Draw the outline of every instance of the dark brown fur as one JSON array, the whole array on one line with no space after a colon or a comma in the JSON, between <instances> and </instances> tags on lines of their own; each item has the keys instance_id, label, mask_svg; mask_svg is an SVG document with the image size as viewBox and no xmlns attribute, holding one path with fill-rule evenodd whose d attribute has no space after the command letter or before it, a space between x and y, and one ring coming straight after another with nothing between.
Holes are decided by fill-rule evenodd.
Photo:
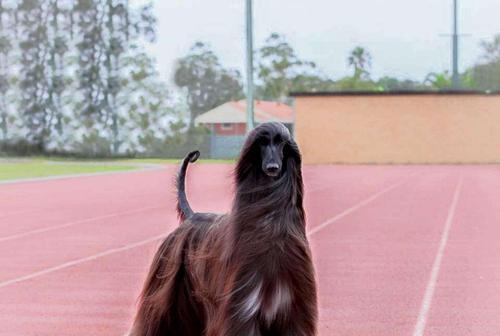
<instances>
[{"instance_id":1,"label":"dark brown fur","mask_svg":"<svg viewBox=\"0 0 500 336\"><path fill-rule=\"evenodd\" d=\"M183 223L163 242L155 256L140 299L139 307L132 331L133 336L167 336L171 335L194 336L267 336L272 335L311 336L316 334L317 307L314 274L310 251L306 236L300 154L297 146L284 126L278 123L267 123L259 126L249 134L237 164L235 174L236 192L231 211L224 215L193 213L184 195L184 176L188 163L196 160L199 153L195 152L189 154L184 161L178 179L179 201L178 211ZM279 140L281 170L278 176L270 177L262 171L262 137Z\"/></svg>"}]
</instances>

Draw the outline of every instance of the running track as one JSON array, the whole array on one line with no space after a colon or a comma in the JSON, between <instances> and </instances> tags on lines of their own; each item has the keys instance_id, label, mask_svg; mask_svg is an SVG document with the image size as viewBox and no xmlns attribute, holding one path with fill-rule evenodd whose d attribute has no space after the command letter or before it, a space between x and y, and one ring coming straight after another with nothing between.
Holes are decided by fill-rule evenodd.
<instances>
[{"instance_id":1,"label":"running track","mask_svg":"<svg viewBox=\"0 0 500 336\"><path fill-rule=\"evenodd\" d=\"M319 283L320 311L320 335L386 335L500 336L500 172L499 166L315 166L304 168L308 227ZM0 185L0 335L69 335L124 335L130 326L136 300L146 271L159 240L176 226L172 180L176 167L169 166L159 170ZM189 173L188 193L195 210L220 212L228 210L231 198L230 165L194 165Z\"/></svg>"}]
</instances>

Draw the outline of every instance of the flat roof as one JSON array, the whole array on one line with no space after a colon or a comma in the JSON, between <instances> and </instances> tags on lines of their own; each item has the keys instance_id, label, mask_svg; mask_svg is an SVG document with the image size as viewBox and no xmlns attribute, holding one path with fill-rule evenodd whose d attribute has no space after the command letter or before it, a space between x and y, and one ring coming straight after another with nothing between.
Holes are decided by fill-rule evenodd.
<instances>
[{"instance_id":1,"label":"flat roof","mask_svg":"<svg viewBox=\"0 0 500 336\"><path fill-rule=\"evenodd\" d=\"M405 95L480 95L484 96L495 95L500 95L500 91L490 91L468 90L439 90L434 91L430 90L408 90L386 91L356 91L329 91L307 92L292 92L289 94L291 97L312 96L382 96Z\"/></svg>"}]
</instances>

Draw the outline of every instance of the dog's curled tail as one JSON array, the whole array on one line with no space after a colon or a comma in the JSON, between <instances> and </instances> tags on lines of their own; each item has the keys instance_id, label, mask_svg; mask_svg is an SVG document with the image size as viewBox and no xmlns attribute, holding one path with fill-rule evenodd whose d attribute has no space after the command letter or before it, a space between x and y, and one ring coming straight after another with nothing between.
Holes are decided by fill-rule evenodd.
<instances>
[{"instance_id":1,"label":"dog's curled tail","mask_svg":"<svg viewBox=\"0 0 500 336\"><path fill-rule=\"evenodd\" d=\"M200 152L196 150L189 153L186 156L183 160L178 174L176 183L177 187L177 210L178 216L182 222L183 221L193 215L193 211L190 206L188 202L185 190L185 180L187 168L189 164L196 162L200 155Z\"/></svg>"}]
</instances>

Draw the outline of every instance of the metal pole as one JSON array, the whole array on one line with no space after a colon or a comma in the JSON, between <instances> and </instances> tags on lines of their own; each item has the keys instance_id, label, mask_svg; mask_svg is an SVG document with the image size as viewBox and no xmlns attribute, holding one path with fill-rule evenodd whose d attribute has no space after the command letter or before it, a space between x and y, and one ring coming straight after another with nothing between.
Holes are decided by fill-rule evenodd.
<instances>
[{"instance_id":1,"label":"metal pole","mask_svg":"<svg viewBox=\"0 0 500 336\"><path fill-rule=\"evenodd\" d=\"M452 46L453 44L452 51L452 62L453 70L452 79L453 89L460 89L460 82L458 66L458 59L459 55L458 46L459 42L458 33L458 3L457 5L458 0L453 0L453 25Z\"/></svg>"},{"instance_id":2,"label":"metal pole","mask_svg":"<svg viewBox=\"0 0 500 336\"><path fill-rule=\"evenodd\" d=\"M253 35L252 0L246 0L246 41L247 63L247 95L246 99L247 103L247 132L250 132L254 127L254 98L253 67Z\"/></svg>"}]
</instances>

